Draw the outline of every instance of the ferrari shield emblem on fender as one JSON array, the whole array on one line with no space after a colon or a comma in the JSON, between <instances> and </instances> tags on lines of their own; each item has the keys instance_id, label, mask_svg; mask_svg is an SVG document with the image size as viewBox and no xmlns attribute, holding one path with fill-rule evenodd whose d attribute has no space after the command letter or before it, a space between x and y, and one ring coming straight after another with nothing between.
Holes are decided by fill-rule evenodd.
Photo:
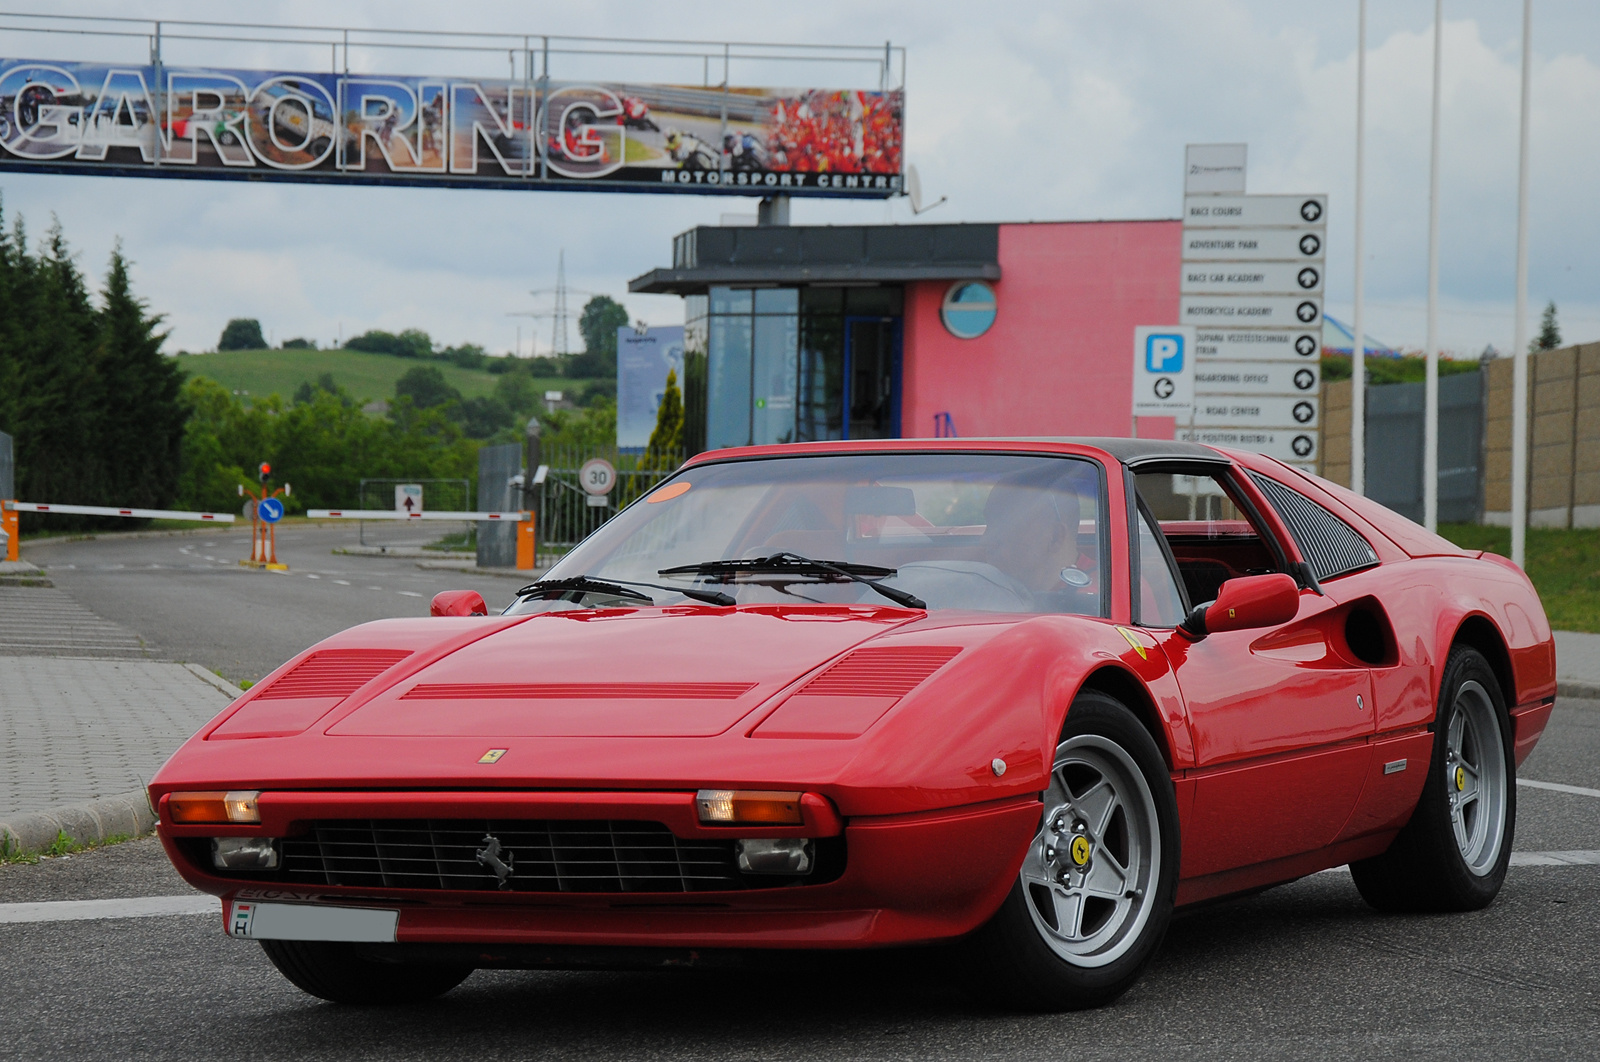
<instances>
[{"instance_id":1,"label":"ferrari shield emblem on fender","mask_svg":"<svg viewBox=\"0 0 1600 1062\"><path fill-rule=\"evenodd\" d=\"M1139 655L1143 659L1148 659L1147 650L1138 639L1134 633L1126 628L1117 625L1116 629Z\"/></svg>"},{"instance_id":2,"label":"ferrari shield emblem on fender","mask_svg":"<svg viewBox=\"0 0 1600 1062\"><path fill-rule=\"evenodd\" d=\"M509 750L501 748L487 750L477 762L481 764L494 764Z\"/></svg>"}]
</instances>

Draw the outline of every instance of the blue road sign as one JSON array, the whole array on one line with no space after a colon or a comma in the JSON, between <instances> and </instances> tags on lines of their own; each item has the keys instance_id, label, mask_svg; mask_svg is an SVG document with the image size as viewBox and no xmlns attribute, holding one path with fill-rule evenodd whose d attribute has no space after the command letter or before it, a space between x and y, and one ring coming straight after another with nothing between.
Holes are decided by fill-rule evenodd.
<instances>
[{"instance_id":1,"label":"blue road sign","mask_svg":"<svg viewBox=\"0 0 1600 1062\"><path fill-rule=\"evenodd\" d=\"M269 523L275 523L281 520L284 515L284 505L280 499L270 497L260 501L257 506L257 515L260 520Z\"/></svg>"}]
</instances>

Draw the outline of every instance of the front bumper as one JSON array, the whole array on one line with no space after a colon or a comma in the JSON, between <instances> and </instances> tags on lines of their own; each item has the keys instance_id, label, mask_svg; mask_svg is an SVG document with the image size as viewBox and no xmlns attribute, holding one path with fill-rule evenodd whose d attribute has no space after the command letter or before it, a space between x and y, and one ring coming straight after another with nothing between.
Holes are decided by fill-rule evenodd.
<instances>
[{"instance_id":1,"label":"front bumper","mask_svg":"<svg viewBox=\"0 0 1600 1062\"><path fill-rule=\"evenodd\" d=\"M398 910L395 940L402 943L693 948L849 948L914 943L953 938L970 932L991 917L1009 890L1040 819L1037 798L1024 797L914 814L841 820L826 801L806 800L806 824L798 827L705 827L696 819L692 793L424 792L416 793L265 792L260 799L261 826L173 826L163 804L159 832L176 869L195 887L224 898L224 927L232 925L234 902L266 901ZM633 819L660 822L684 839L744 836L844 837L845 867L833 880L813 885L686 893L511 892L260 885L220 875L196 860L182 838L221 836L288 836L310 821L349 818Z\"/></svg>"}]
</instances>

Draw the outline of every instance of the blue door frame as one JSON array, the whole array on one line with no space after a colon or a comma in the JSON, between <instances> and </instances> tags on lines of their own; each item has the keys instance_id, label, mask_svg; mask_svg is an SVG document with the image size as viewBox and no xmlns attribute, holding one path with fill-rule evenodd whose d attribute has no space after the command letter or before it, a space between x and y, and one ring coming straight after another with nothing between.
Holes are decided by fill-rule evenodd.
<instances>
[{"instance_id":1,"label":"blue door frame","mask_svg":"<svg viewBox=\"0 0 1600 1062\"><path fill-rule=\"evenodd\" d=\"M902 438L901 420L903 318L878 315L857 315L844 317L843 411L841 431L843 439L850 439L850 425L853 402L854 323L863 322L889 323L891 327L891 363L890 438Z\"/></svg>"}]
</instances>

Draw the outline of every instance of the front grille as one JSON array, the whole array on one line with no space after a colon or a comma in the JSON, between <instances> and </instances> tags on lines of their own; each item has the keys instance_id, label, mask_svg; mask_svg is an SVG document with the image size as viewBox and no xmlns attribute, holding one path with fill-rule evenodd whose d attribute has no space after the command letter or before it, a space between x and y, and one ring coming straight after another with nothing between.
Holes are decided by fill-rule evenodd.
<instances>
[{"instance_id":1,"label":"front grille","mask_svg":"<svg viewBox=\"0 0 1600 1062\"><path fill-rule=\"evenodd\" d=\"M662 823L638 821L349 820L314 822L307 833L284 839L280 870L248 875L255 880L268 878L289 884L433 890L502 891L494 870L478 859L490 836L499 840L499 859L513 868L503 891L543 893L677 893L743 889L785 884L783 879L745 877L737 870L733 840L687 840L678 838Z\"/></svg>"}]
</instances>

